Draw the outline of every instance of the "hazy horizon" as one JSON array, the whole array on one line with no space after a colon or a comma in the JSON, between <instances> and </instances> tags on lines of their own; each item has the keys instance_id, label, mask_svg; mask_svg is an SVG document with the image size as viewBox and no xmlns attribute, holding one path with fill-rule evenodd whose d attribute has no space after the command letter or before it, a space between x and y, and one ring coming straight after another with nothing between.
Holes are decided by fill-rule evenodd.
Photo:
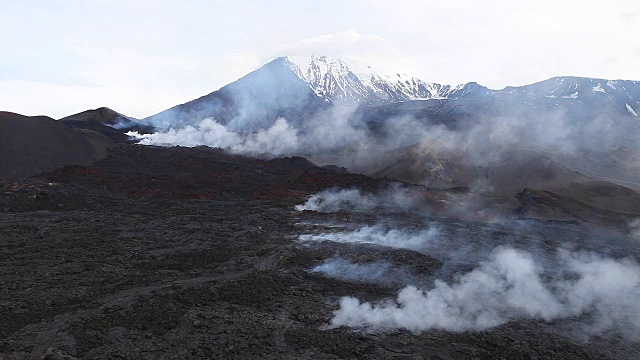
<instances>
[{"instance_id":1,"label":"hazy horizon","mask_svg":"<svg viewBox=\"0 0 640 360\"><path fill-rule=\"evenodd\" d=\"M640 29L640 7L635 2L619 0L604 4L593 1L538 2L534 4L516 4L506 1L492 1L479 8L476 3L465 1L452 4L402 1L391 4L381 1L326 2L303 4L282 0L266 4L254 2L193 2L188 5L145 1L82 2L75 0L59 4L35 0L7 4L0 17L5 29L0 35L2 49L9 49L0 60L0 110L32 115L42 114L58 118L92 108L106 106L129 116L143 118L211 92L239 78L277 56L308 54L331 55L372 61L383 67L412 74L428 82L451 84L475 82L493 89L529 84L557 76L578 76L609 79L640 80L640 41L633 37Z\"/></svg>"}]
</instances>

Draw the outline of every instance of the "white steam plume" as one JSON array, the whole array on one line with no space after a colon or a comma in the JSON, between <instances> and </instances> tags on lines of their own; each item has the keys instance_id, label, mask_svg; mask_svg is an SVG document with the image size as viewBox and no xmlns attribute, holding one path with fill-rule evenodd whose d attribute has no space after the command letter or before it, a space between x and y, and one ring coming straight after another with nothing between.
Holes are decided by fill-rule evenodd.
<instances>
[{"instance_id":1,"label":"white steam plume","mask_svg":"<svg viewBox=\"0 0 640 360\"><path fill-rule=\"evenodd\" d=\"M490 259L452 284L437 281L432 289L424 291L410 285L400 291L396 300L373 304L350 297L343 297L331 323L332 327L346 326L379 329L394 329L401 328L416 332L432 329L442 329L452 331L482 330L503 324L511 320L524 319L541 319L547 321L586 314L591 314L588 332L597 333L614 330L631 339L638 340L640 332L640 266L631 259L616 260L603 258L593 254L578 254L565 251L559 251L560 270L570 274L557 280L545 281L542 275L544 269L537 265L530 253L498 246Z\"/></svg>"},{"instance_id":2,"label":"white steam plume","mask_svg":"<svg viewBox=\"0 0 640 360\"><path fill-rule=\"evenodd\" d=\"M630 234L635 237L638 238L640 238L640 218L635 218L628 223L628 226L630 230Z\"/></svg>"},{"instance_id":3,"label":"white steam plume","mask_svg":"<svg viewBox=\"0 0 640 360\"><path fill-rule=\"evenodd\" d=\"M547 109L542 114L522 108L521 99L507 105L507 115L474 115L472 120L457 114L447 124L425 117L418 118L410 111L377 116L366 111L367 107L332 106L306 114L290 115L289 119L280 118L255 103L255 93L241 91L240 118L221 123L210 118L182 127L145 135L134 132L127 133L144 144L193 146L202 145L225 148L233 152L250 155L289 156L294 155L306 157L320 165L331 164L346 167L349 171L378 176L386 175L417 183L441 187L456 185L473 187L483 191L492 191L500 188L482 176L492 173L476 168L498 166L517 150L525 151L528 156L533 156L533 151L542 152L553 160L562 162L563 166L578 170L576 163L571 160L583 150L606 151L624 144L636 144L635 135L640 129L637 121L604 112L596 117L578 120L569 116L565 108ZM264 103L294 109L306 103L293 92L290 98L275 98ZM181 121L167 121L176 126L183 126ZM219 108L221 104L211 103L212 108Z\"/></svg>"},{"instance_id":4,"label":"white steam plume","mask_svg":"<svg viewBox=\"0 0 640 360\"><path fill-rule=\"evenodd\" d=\"M366 211L373 210L377 205L371 196L364 194L358 189L346 189L342 190L328 189L310 197L304 204L295 206L296 210L301 211L308 210L322 212L334 212L342 210L351 210Z\"/></svg>"},{"instance_id":5,"label":"white steam plume","mask_svg":"<svg viewBox=\"0 0 640 360\"><path fill-rule=\"evenodd\" d=\"M375 194L367 194L358 189L327 189L309 198L304 204L295 206L295 209L299 211L309 210L321 212L336 212L342 210L370 211L376 208L390 210L426 210L425 203L425 196L416 188L403 187L399 182L391 185L386 189Z\"/></svg>"},{"instance_id":6,"label":"white steam plume","mask_svg":"<svg viewBox=\"0 0 640 360\"><path fill-rule=\"evenodd\" d=\"M370 226L365 226L350 232L345 232L314 234L304 234L299 236L299 240L303 242L318 241L328 241L346 243L352 243L371 244L393 248L399 248L420 251L436 244L438 240L438 236L440 232L438 228L434 226L428 228L417 232L413 232L387 228L381 224Z\"/></svg>"},{"instance_id":7,"label":"white steam plume","mask_svg":"<svg viewBox=\"0 0 640 360\"><path fill-rule=\"evenodd\" d=\"M304 124L293 125L287 119L280 117L270 124L256 131L243 131L241 126L234 126L235 122L224 125L212 118L207 118L194 125L188 125L178 128L172 128L151 134L141 134L132 130L126 134L145 145L174 146L172 145L190 146L205 145L213 147L224 148L236 153L248 155L265 155L272 156L305 155L340 149L347 147L356 153L366 153L365 149L370 147L372 138L368 130L363 123L351 120L355 107L333 107L328 110L315 115Z\"/></svg>"},{"instance_id":8,"label":"white steam plume","mask_svg":"<svg viewBox=\"0 0 640 360\"><path fill-rule=\"evenodd\" d=\"M212 119L205 119L197 126L189 125L180 129L170 129L165 132L158 132L151 134L140 134L132 131L126 134L139 140L142 145L176 145L187 146L208 145L221 148L225 148L237 153L253 155L265 154L276 155L283 155L293 153L300 147L298 130L290 126L285 118L278 118L271 127L249 134L238 133L230 131L224 126Z\"/></svg>"},{"instance_id":9,"label":"white steam plume","mask_svg":"<svg viewBox=\"0 0 640 360\"><path fill-rule=\"evenodd\" d=\"M407 269L403 268L398 268L387 262L380 262L359 264L343 258L334 258L326 261L310 270L312 273L320 273L326 276L349 281L364 282L376 282L386 284L400 283L405 284L413 282L413 277Z\"/></svg>"}]
</instances>

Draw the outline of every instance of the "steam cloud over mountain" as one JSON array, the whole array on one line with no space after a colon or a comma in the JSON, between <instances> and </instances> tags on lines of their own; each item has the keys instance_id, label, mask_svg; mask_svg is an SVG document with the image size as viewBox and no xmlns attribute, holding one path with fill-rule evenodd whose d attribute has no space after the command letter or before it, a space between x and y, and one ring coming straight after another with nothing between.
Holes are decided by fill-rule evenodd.
<instances>
[{"instance_id":1,"label":"steam cloud over mountain","mask_svg":"<svg viewBox=\"0 0 640 360\"><path fill-rule=\"evenodd\" d=\"M209 145L222 148L227 148L234 152L251 155L270 154L274 156L295 153L299 147L298 131L290 126L284 118L279 118L269 129L262 129L255 133L245 135L229 131L226 127L211 119L205 119L197 126L188 125L184 128L178 130L172 129L164 133L160 132L149 134L141 135L136 132L130 132L129 135L139 139L141 144L150 145L179 145L186 146Z\"/></svg>"},{"instance_id":2,"label":"steam cloud over mountain","mask_svg":"<svg viewBox=\"0 0 640 360\"><path fill-rule=\"evenodd\" d=\"M535 161L544 169L534 170L539 174L550 170L558 174L544 178L537 175L514 185L520 189L541 183L553 185L558 177L577 182L572 170L596 179L609 180L608 173L621 184L640 184L640 165L625 159L611 165L595 159L619 148L636 149L640 125L634 113L640 106L640 82L563 77L521 87L491 90L474 83L451 87L428 83L409 76L378 71L349 60L320 56L307 58L279 58L234 83L206 96L145 119L149 123L165 129L151 134L128 133L143 144L222 147L236 153L267 157L296 155L306 157L320 165L332 164L344 167L353 172L376 176L385 176L435 187L467 186L481 191L492 191L510 186L501 164ZM622 171L626 167L633 168L632 172Z\"/></svg>"}]
</instances>

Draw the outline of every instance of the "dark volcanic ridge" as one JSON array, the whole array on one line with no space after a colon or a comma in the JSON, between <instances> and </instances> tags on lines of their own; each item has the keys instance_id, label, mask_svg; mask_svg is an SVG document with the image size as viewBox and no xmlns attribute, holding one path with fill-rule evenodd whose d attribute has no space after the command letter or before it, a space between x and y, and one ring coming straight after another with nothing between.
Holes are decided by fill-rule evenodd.
<instances>
[{"instance_id":1,"label":"dark volcanic ridge","mask_svg":"<svg viewBox=\"0 0 640 360\"><path fill-rule=\"evenodd\" d=\"M10 180L24 178L41 172L53 170L62 166L71 164L86 165L106 156L108 148L115 144L112 140L101 134L93 131L81 129L75 129L53 119L43 116L29 117L7 112L0 112L0 179Z\"/></svg>"},{"instance_id":2,"label":"dark volcanic ridge","mask_svg":"<svg viewBox=\"0 0 640 360\"><path fill-rule=\"evenodd\" d=\"M118 113L111 109L104 107L96 109L88 110L69 116L59 119L59 121L63 122L67 125L74 128L87 129L98 132L110 138L114 141L120 143L128 143L133 141L126 133L130 131L135 131L142 134L155 132L154 127L142 123L137 120Z\"/></svg>"}]
</instances>

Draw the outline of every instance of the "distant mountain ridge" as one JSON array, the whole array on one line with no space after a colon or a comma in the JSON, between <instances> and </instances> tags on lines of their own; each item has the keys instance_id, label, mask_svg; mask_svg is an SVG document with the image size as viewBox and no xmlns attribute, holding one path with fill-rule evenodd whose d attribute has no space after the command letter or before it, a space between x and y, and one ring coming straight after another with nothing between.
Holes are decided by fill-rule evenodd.
<instances>
[{"instance_id":1,"label":"distant mountain ridge","mask_svg":"<svg viewBox=\"0 0 640 360\"><path fill-rule=\"evenodd\" d=\"M640 81L622 80L612 80L566 76L564 77L556 77L543 81L528 85L517 87L507 87L496 93L498 98L507 97L512 97L528 100L544 101L554 103L561 101L574 101L580 103L589 103L598 107L605 104L612 105L619 111L637 117L640 110Z\"/></svg>"},{"instance_id":2,"label":"distant mountain ridge","mask_svg":"<svg viewBox=\"0 0 640 360\"><path fill-rule=\"evenodd\" d=\"M142 120L160 128L177 127L197 124L205 118L213 118L233 131L253 131L270 126L278 117L284 117L295 126L300 126L319 110L335 105L349 104L368 107L385 106L416 101L425 103L410 106L414 109L427 109L438 102L444 106L464 109L467 113L491 115L505 115L526 113L537 114L543 111L567 108L572 115L581 118L591 118L604 111L636 118L640 112L640 81L614 80L574 77L557 77L528 85L494 90L473 82L457 85L446 85L427 82L407 74L382 71L371 66L366 66L352 60L329 56L279 57L238 80L200 98L178 105Z\"/></svg>"}]
</instances>

